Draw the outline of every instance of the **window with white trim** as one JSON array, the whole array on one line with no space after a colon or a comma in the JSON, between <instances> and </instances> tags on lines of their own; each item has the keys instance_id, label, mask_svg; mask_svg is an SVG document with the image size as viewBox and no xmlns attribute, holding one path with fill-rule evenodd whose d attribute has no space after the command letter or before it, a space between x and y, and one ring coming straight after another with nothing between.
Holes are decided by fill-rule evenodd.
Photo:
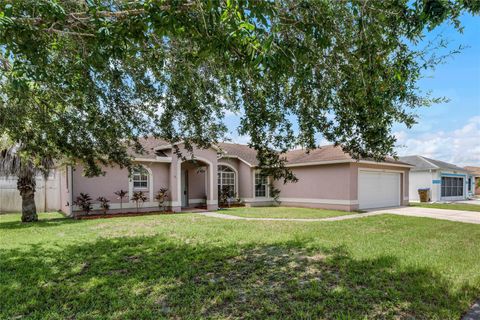
<instances>
[{"instance_id":1,"label":"window with white trim","mask_svg":"<svg viewBox=\"0 0 480 320\"><path fill-rule=\"evenodd\" d=\"M149 185L149 172L143 167L138 167L133 170L132 176L133 186L134 191L135 190L143 190L148 189Z\"/></svg>"},{"instance_id":2,"label":"window with white trim","mask_svg":"<svg viewBox=\"0 0 480 320\"><path fill-rule=\"evenodd\" d=\"M232 168L223 165L219 165L218 168L217 172L218 190L219 196L221 192L228 192L228 196L230 197L234 197L236 192L235 187L235 180L236 178L235 173Z\"/></svg>"},{"instance_id":3,"label":"window with white trim","mask_svg":"<svg viewBox=\"0 0 480 320\"><path fill-rule=\"evenodd\" d=\"M255 175L255 197L267 197L268 193L268 178L260 173L261 172L256 172Z\"/></svg>"}]
</instances>

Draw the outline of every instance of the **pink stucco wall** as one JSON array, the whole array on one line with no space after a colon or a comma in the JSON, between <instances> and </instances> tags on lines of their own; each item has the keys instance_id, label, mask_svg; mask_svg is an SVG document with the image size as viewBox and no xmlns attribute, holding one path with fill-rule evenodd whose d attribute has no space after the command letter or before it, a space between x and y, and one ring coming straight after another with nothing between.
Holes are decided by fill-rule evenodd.
<instances>
[{"instance_id":1,"label":"pink stucco wall","mask_svg":"<svg viewBox=\"0 0 480 320\"><path fill-rule=\"evenodd\" d=\"M238 179L239 189L239 197L244 198L253 198L254 196L253 183L254 183L253 179L253 175L254 169L250 167L244 163L243 162L239 161L238 166L238 171L239 175Z\"/></svg>"},{"instance_id":2,"label":"pink stucco wall","mask_svg":"<svg viewBox=\"0 0 480 320\"><path fill-rule=\"evenodd\" d=\"M280 190L280 197L291 198L324 199L347 200L354 199L354 195L351 194L349 186L350 180L349 163L338 164L315 166L295 167L291 169L298 179L298 183L289 183L285 184L281 181L277 181L273 184Z\"/></svg>"},{"instance_id":3,"label":"pink stucco wall","mask_svg":"<svg viewBox=\"0 0 480 320\"><path fill-rule=\"evenodd\" d=\"M87 193L94 199L102 196L110 200L111 203L119 203L120 201L114 193L121 189L128 191L129 189L129 177L127 168L111 167L103 168L105 175L88 178L83 175L83 166L77 166L73 172L73 195L74 199L81 193ZM145 162L138 162L152 171L153 179L153 191L154 193L162 187L169 187L169 164L165 163ZM146 190L147 195L148 197L148 190Z\"/></svg>"},{"instance_id":4,"label":"pink stucco wall","mask_svg":"<svg viewBox=\"0 0 480 320\"><path fill-rule=\"evenodd\" d=\"M98 177L85 177L83 174L83 166L77 166L73 172L73 200L81 193L87 193L94 199L101 196L105 197L113 203L118 201L114 193L115 192L121 189L128 191L128 183L129 181L127 169L121 169L118 167L104 168L106 174Z\"/></svg>"},{"instance_id":5,"label":"pink stucco wall","mask_svg":"<svg viewBox=\"0 0 480 320\"><path fill-rule=\"evenodd\" d=\"M293 206L310 207L343 210L357 210L359 205L355 203L358 199L358 176L359 168L392 171L398 171L401 175L401 193L400 197L402 206L408 204L408 176L409 168L378 164L350 163L336 164L300 167L291 167L292 171L299 180L297 183L292 183L284 184L278 181L273 184L280 190L280 199L296 200L292 201L282 200L281 205L286 206ZM335 202L340 199L340 203L327 203L330 202ZM321 200L326 200L324 204ZM311 199L316 201L308 201Z\"/></svg>"},{"instance_id":6,"label":"pink stucco wall","mask_svg":"<svg viewBox=\"0 0 480 320\"><path fill-rule=\"evenodd\" d=\"M206 196L206 175L204 170L198 170L198 168L192 168L188 170L188 193L189 199L204 199Z\"/></svg>"}]
</instances>

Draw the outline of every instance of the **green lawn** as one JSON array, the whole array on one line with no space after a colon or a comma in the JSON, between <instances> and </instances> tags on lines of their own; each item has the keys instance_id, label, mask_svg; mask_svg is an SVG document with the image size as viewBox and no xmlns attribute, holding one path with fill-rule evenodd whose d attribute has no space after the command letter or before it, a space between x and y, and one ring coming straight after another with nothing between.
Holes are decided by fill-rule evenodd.
<instances>
[{"instance_id":1,"label":"green lawn","mask_svg":"<svg viewBox=\"0 0 480 320\"><path fill-rule=\"evenodd\" d=\"M473 211L480 212L480 205L471 204L455 203L418 203L414 202L416 203L410 203L411 206L415 206L429 208L445 209L456 210Z\"/></svg>"},{"instance_id":2,"label":"green lawn","mask_svg":"<svg viewBox=\"0 0 480 320\"><path fill-rule=\"evenodd\" d=\"M204 318L223 319L247 318L254 319L272 318L279 319L458 319L480 295L480 227L476 225L437 220L389 215L333 222L304 222L223 220L191 214L161 215L78 221L61 218L59 214L41 214L42 222L34 224L20 224L18 215L0 215L0 319L157 319L161 318L192 319Z\"/></svg>"},{"instance_id":3,"label":"green lawn","mask_svg":"<svg viewBox=\"0 0 480 320\"><path fill-rule=\"evenodd\" d=\"M350 212L335 210L330 210L306 208L278 207L237 207L235 208L230 208L218 211L220 213L242 217L259 218L322 218L345 215L355 214L355 212Z\"/></svg>"}]
</instances>

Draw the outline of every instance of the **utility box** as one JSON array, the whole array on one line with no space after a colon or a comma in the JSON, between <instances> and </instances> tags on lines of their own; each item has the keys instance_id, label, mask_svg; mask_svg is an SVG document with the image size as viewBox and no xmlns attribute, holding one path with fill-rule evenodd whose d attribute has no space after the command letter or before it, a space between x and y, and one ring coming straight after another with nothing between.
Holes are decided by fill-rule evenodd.
<instances>
[{"instance_id":1,"label":"utility box","mask_svg":"<svg viewBox=\"0 0 480 320\"><path fill-rule=\"evenodd\" d=\"M430 189L428 188L424 188L422 189L418 189L419 199L420 197L420 202L429 202L430 200Z\"/></svg>"}]
</instances>

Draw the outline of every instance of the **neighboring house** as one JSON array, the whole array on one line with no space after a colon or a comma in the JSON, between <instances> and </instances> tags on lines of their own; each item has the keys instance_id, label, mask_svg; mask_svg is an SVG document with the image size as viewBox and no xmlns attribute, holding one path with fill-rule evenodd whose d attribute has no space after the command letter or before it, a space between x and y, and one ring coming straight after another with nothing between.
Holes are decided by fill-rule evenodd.
<instances>
[{"instance_id":1,"label":"neighboring house","mask_svg":"<svg viewBox=\"0 0 480 320\"><path fill-rule=\"evenodd\" d=\"M416 155L410 156L400 157L400 161L408 163L414 166L410 171L409 188L410 201L419 201L418 189L426 188L430 189L430 202L465 200L472 191L473 180L468 171L453 164Z\"/></svg>"},{"instance_id":2,"label":"neighboring house","mask_svg":"<svg viewBox=\"0 0 480 320\"><path fill-rule=\"evenodd\" d=\"M356 161L339 148L327 146L314 150L307 154L302 150L287 152L288 165L300 181L296 183L273 182L261 176L257 169L256 151L245 145L223 143L209 149L194 149L194 159L182 160L174 153L174 146L158 139L150 138L141 140L147 154L132 154L140 167L129 177L127 169L114 168L104 168L106 175L92 178L83 177L83 167L67 168L64 172L61 194L62 204L61 210L68 214L76 214L80 209L71 205L74 199L81 193L87 193L94 199L102 195L111 201L111 211L119 212L120 204L113 192L123 189L130 193L123 204L124 211L133 211L135 204L129 200L134 191L143 191L149 199L142 206L143 211L159 210L154 198L156 192L163 186L169 189L169 208L174 211L179 211L185 208L203 205L209 210L218 209L218 190L230 190L248 206L274 205L275 201L270 195L271 184L280 191L280 199L282 205L347 210L352 210L403 205L408 204L408 173L411 165L390 159L380 163L369 160ZM180 143L178 146L183 155L189 156ZM94 209L99 209L98 204L94 204Z\"/></svg>"},{"instance_id":3,"label":"neighboring house","mask_svg":"<svg viewBox=\"0 0 480 320\"><path fill-rule=\"evenodd\" d=\"M463 168L468 171L470 174L472 181L471 191L473 195L480 195L480 167L472 166L467 166Z\"/></svg>"}]
</instances>

